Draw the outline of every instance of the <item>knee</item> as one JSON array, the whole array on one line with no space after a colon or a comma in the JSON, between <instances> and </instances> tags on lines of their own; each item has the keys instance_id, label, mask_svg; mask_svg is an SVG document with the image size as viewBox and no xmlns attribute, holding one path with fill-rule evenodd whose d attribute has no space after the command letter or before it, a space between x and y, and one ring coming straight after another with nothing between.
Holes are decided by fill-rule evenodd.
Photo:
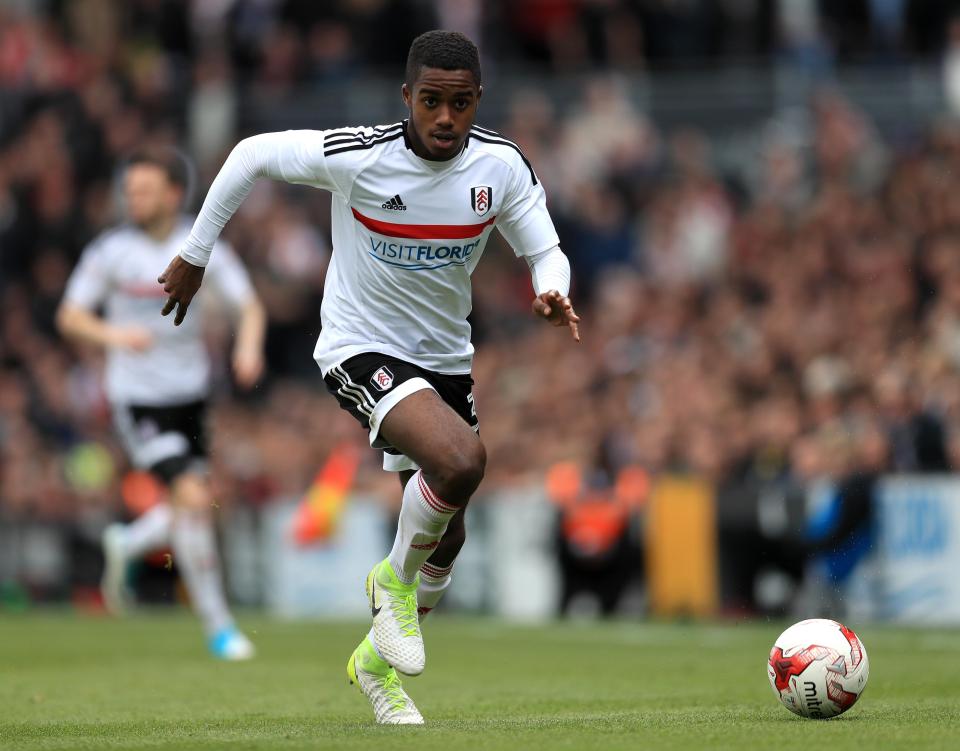
<instances>
[{"instance_id":1,"label":"knee","mask_svg":"<svg viewBox=\"0 0 960 751\"><path fill-rule=\"evenodd\" d=\"M441 498L457 505L464 505L476 490L483 478L486 464L486 450L478 438L463 446L459 446L451 450L437 462L436 466L426 473L436 492Z\"/></svg>"},{"instance_id":2,"label":"knee","mask_svg":"<svg viewBox=\"0 0 960 751\"><path fill-rule=\"evenodd\" d=\"M211 505L211 500L209 487L204 477L191 473L186 473L177 477L171 484L171 499L175 507L193 512L209 512Z\"/></svg>"}]
</instances>

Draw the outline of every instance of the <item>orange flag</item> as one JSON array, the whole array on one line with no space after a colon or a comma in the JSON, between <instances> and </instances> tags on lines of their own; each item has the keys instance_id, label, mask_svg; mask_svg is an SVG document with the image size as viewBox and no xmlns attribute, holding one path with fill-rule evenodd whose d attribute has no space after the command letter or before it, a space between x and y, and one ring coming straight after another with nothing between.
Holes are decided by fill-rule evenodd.
<instances>
[{"instance_id":1,"label":"orange flag","mask_svg":"<svg viewBox=\"0 0 960 751\"><path fill-rule=\"evenodd\" d=\"M303 545L326 541L335 533L349 491L353 483L359 461L359 451L351 444L343 443L334 448L327 460L318 472L300 504L295 515L293 529L294 538L298 544Z\"/></svg>"}]
</instances>

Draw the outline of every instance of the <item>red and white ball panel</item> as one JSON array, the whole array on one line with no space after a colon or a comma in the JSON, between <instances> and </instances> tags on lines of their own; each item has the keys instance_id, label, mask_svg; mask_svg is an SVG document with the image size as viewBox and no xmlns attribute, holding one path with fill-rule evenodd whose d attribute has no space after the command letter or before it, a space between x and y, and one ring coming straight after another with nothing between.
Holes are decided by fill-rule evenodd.
<instances>
[{"instance_id":1,"label":"red and white ball panel","mask_svg":"<svg viewBox=\"0 0 960 751\"><path fill-rule=\"evenodd\" d=\"M842 714L856 702L866 686L869 670L869 664L865 647L854 632L838 622L826 619L809 619L794 624L780 635L772 648L768 661L768 676L774 692L783 704L794 713L804 717L822 719Z\"/></svg>"}]
</instances>

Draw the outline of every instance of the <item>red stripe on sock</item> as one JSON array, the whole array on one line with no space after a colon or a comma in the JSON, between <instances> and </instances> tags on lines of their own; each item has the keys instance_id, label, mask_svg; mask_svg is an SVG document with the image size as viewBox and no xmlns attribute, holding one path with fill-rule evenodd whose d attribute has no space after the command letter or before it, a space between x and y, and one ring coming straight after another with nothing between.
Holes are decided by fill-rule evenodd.
<instances>
[{"instance_id":1,"label":"red stripe on sock","mask_svg":"<svg viewBox=\"0 0 960 751\"><path fill-rule=\"evenodd\" d=\"M435 510L444 514L451 514L456 512L457 508L444 502L435 495L432 490L428 487L423 478L422 471L418 475L418 483L422 494L427 503Z\"/></svg>"},{"instance_id":2,"label":"red stripe on sock","mask_svg":"<svg viewBox=\"0 0 960 751\"><path fill-rule=\"evenodd\" d=\"M420 571L423 574L431 578L438 579L443 579L451 573L453 565L443 568L437 567L426 563L421 566Z\"/></svg>"},{"instance_id":3,"label":"red stripe on sock","mask_svg":"<svg viewBox=\"0 0 960 751\"><path fill-rule=\"evenodd\" d=\"M420 567L424 570L430 570L434 572L443 573L447 573L453 568L453 564L446 566L439 566L426 562Z\"/></svg>"}]
</instances>

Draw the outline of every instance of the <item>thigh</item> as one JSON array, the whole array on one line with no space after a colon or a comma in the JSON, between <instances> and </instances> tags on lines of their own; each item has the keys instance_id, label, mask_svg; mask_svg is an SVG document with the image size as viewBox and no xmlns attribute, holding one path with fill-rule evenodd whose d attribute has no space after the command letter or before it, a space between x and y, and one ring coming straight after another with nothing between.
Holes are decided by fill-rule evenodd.
<instances>
[{"instance_id":1,"label":"thigh","mask_svg":"<svg viewBox=\"0 0 960 751\"><path fill-rule=\"evenodd\" d=\"M473 379L468 375L448 375L433 373L429 373L427 379L437 392L442 400L451 407L472 430L479 433L479 422L472 393Z\"/></svg>"},{"instance_id":2,"label":"thigh","mask_svg":"<svg viewBox=\"0 0 960 751\"><path fill-rule=\"evenodd\" d=\"M206 475L192 470L188 466L182 471L175 473L170 482L170 497L175 507L201 513L205 515L212 513L211 490L209 479Z\"/></svg>"},{"instance_id":3,"label":"thigh","mask_svg":"<svg viewBox=\"0 0 960 751\"><path fill-rule=\"evenodd\" d=\"M478 450L480 443L479 437L472 427L433 389L425 389L411 394L397 403L384 418L380 427L380 434L390 445L426 470L442 458L451 455L469 454Z\"/></svg>"},{"instance_id":4,"label":"thigh","mask_svg":"<svg viewBox=\"0 0 960 751\"><path fill-rule=\"evenodd\" d=\"M330 369L324 379L328 389L337 399L342 409L346 410L368 431L370 446L384 451L384 468L390 471L406 471L424 465L391 440L391 432L405 445L410 445L409 430L416 435L432 426L443 426L450 420L460 420L454 427L459 430L466 426L473 431L479 430L472 394L473 379L468 374L452 375L435 373L390 356L378 353L364 353L353 357ZM440 415L409 423L406 416L409 411L409 404L400 411L399 427L383 430L387 421L398 423L398 419L389 419L397 407L413 398L415 405L428 404L424 407L414 406L413 414L425 409L428 414L440 411ZM452 448L468 446L471 442L467 439L453 443ZM449 431L450 427L439 427L443 431ZM429 446L426 455L431 456Z\"/></svg>"}]
</instances>

